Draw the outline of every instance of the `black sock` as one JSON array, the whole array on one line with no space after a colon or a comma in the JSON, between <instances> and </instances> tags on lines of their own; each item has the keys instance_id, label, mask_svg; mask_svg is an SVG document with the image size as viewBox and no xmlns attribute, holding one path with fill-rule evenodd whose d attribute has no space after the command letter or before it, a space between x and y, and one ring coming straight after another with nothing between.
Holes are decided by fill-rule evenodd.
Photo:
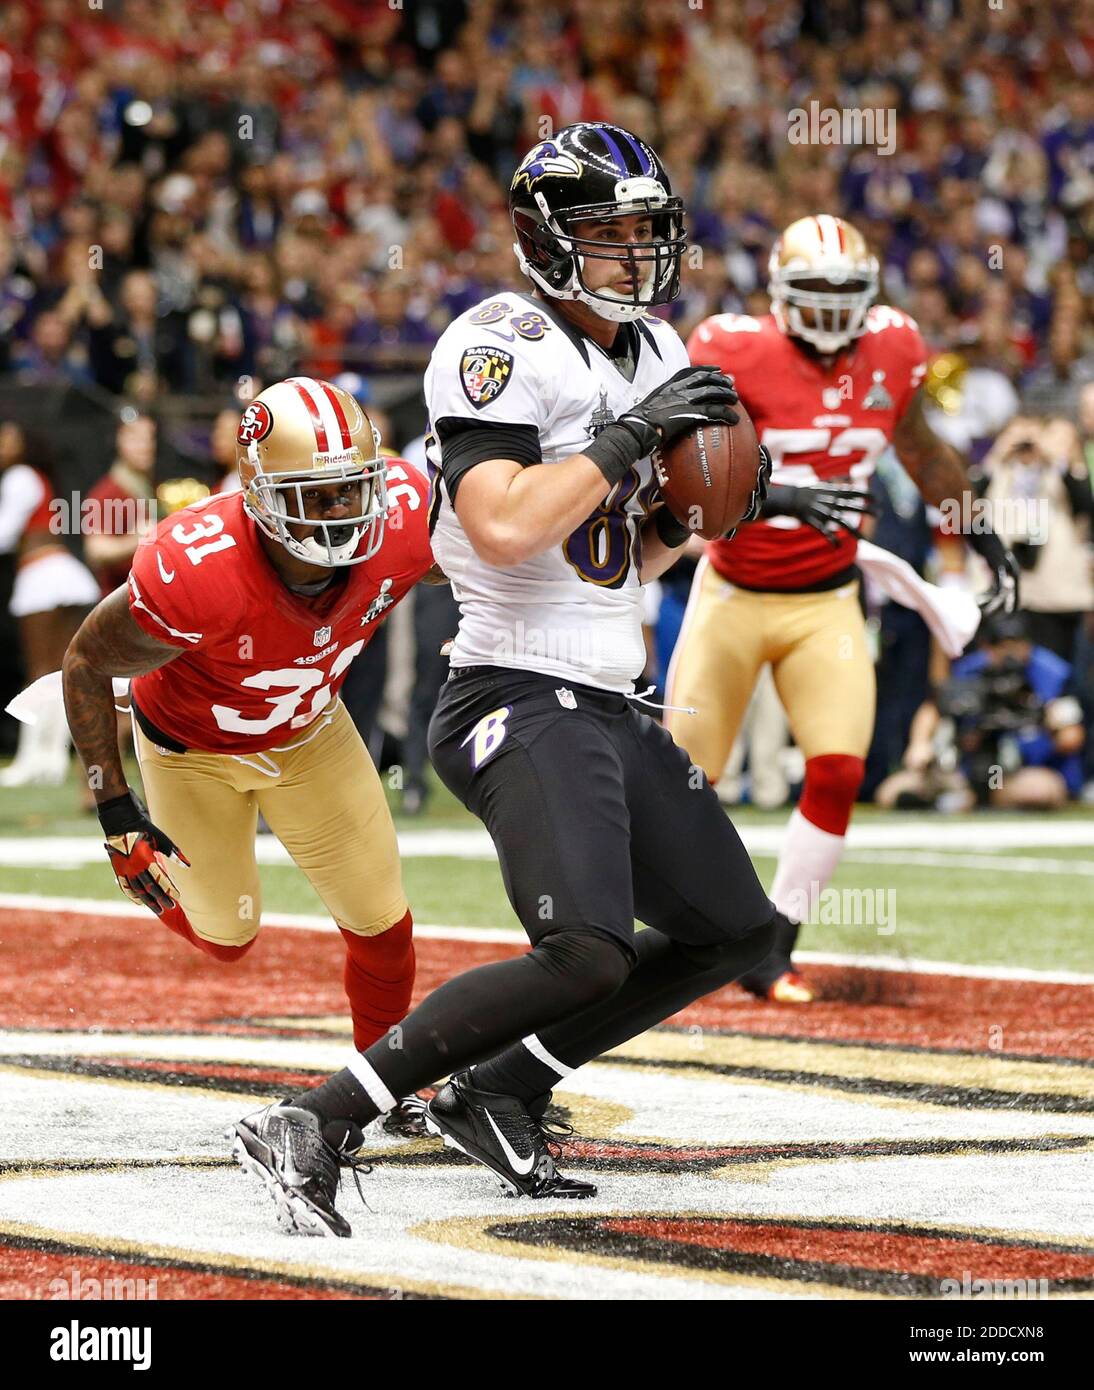
<instances>
[{"instance_id":1,"label":"black sock","mask_svg":"<svg viewBox=\"0 0 1094 1390\"><path fill-rule=\"evenodd\" d=\"M332 1076L318 1087L302 1093L291 1101L292 1105L312 1111L325 1123L333 1120L351 1118L362 1127L376 1118L381 1112L351 1070L347 1068Z\"/></svg>"},{"instance_id":2,"label":"black sock","mask_svg":"<svg viewBox=\"0 0 1094 1390\"><path fill-rule=\"evenodd\" d=\"M746 988L763 995L791 966L791 959L801 925L792 921L784 914L779 913L776 918L775 934L771 951L764 959L740 977L740 981Z\"/></svg>"},{"instance_id":3,"label":"black sock","mask_svg":"<svg viewBox=\"0 0 1094 1390\"><path fill-rule=\"evenodd\" d=\"M394 1105L397 1100L489 1056L531 1032L581 1012L615 992L625 980L633 961L626 945L603 933L582 928L557 929L540 940L528 954L465 972L434 991L400 1024L362 1054L361 1064L338 1073L316 1089L304 1092L292 1102L315 1113L324 1121L348 1118L363 1126Z\"/></svg>"},{"instance_id":4,"label":"black sock","mask_svg":"<svg viewBox=\"0 0 1094 1390\"><path fill-rule=\"evenodd\" d=\"M638 963L624 984L611 998L536 1034L535 1053L522 1041L472 1069L473 1085L491 1092L517 1096L526 1103L554 1086L570 1071L661 1022L689 1004L736 979L770 952L775 927L770 921L736 940L716 946L694 946L674 941L652 928L637 934ZM545 1058L556 1060L560 1065L553 1068Z\"/></svg>"}]
</instances>

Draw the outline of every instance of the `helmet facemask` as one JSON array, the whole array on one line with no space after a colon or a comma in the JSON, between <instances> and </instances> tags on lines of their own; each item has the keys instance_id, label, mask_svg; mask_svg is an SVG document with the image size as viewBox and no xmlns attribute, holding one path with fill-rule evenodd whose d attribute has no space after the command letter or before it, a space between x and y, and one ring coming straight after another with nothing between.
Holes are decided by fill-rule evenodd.
<instances>
[{"instance_id":1,"label":"helmet facemask","mask_svg":"<svg viewBox=\"0 0 1094 1390\"><path fill-rule=\"evenodd\" d=\"M774 277L769 285L773 312L780 327L783 331L808 343L823 355L841 351L865 331L867 314L877 294L878 283L876 274L842 278L836 272L820 273L814 270L807 274L783 271Z\"/></svg>"},{"instance_id":2,"label":"helmet facemask","mask_svg":"<svg viewBox=\"0 0 1094 1390\"><path fill-rule=\"evenodd\" d=\"M376 555L382 544L388 507L385 458L364 461L355 447L343 463L302 470L299 474L269 473L257 469L245 497L246 508L263 530L297 558L319 567L334 568L360 564ZM344 483L357 483L359 499L355 514L334 521L307 518L304 492L311 487L325 487ZM311 532L300 540L289 528L309 527Z\"/></svg>"}]
</instances>

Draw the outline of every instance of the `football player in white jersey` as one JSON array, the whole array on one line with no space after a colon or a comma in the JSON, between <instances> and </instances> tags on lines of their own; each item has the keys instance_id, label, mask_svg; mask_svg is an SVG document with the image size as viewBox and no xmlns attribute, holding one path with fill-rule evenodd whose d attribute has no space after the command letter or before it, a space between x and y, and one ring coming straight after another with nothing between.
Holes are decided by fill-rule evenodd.
<instances>
[{"instance_id":1,"label":"football player in white jersey","mask_svg":"<svg viewBox=\"0 0 1094 1390\"><path fill-rule=\"evenodd\" d=\"M394 1106L397 1098L452 1074L426 1112L427 1126L528 1196L584 1197L595 1189L557 1173L541 1121L552 1086L572 1069L650 1027L757 964L770 950L776 914L713 790L665 730L634 705L633 684L644 666L640 587L670 566L689 534L660 503L649 456L705 420L735 422L733 383L716 368L690 365L677 333L647 311L676 297L685 238L683 209L654 150L616 125L583 122L532 148L514 175L509 203L528 294L502 293L458 317L438 341L426 377L435 489L434 548L462 612L448 677L430 727L430 752L442 781L487 824L496 845L509 898L533 945L528 954L468 972L440 987L403 1021L397 1043L379 1042L320 1087L237 1125L236 1155L261 1176L297 1229L348 1234L334 1203L339 1157L360 1141L360 1127ZM758 511L767 481L762 469L750 516Z\"/></svg>"}]
</instances>

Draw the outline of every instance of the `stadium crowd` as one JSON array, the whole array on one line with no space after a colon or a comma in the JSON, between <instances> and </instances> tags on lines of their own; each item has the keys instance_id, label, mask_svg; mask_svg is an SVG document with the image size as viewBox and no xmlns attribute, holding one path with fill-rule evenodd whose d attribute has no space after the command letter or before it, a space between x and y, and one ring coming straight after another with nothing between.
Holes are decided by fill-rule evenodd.
<instances>
[{"instance_id":1,"label":"stadium crowd","mask_svg":"<svg viewBox=\"0 0 1094 1390\"><path fill-rule=\"evenodd\" d=\"M346 379L389 423L388 443L402 451L421 433L420 375L435 339L455 314L517 278L505 196L511 171L528 145L575 119L614 119L655 143L688 207L690 243L683 292L669 312L682 334L713 311L767 312L766 259L779 228L820 209L846 216L863 231L883 262L882 298L912 313L937 359L930 380L936 427L969 452L990 495L1042 494L1057 520L1044 537L1010 537L1025 552L1033 641L1067 661L1088 734L1094 727L1094 636L1089 535L1094 437L1094 0L1010 0L1000 7L946 0L306 0L26 0L0 8L0 385L75 385L155 416L167 398L195 397L186 428L212 425L215 414L290 372ZM794 143L787 131L791 111L893 112L896 126L865 143ZM892 462L879 481L893 523L885 542L924 566L931 550L921 515L904 515L899 468ZM893 700L904 685L927 697L928 649L896 633ZM884 737L874 787L898 760L918 698ZM683 566L664 589L670 615L688 579ZM57 477L65 463L43 456L29 461ZM1078 789L1094 776L1090 736ZM886 614L877 615L884 660Z\"/></svg>"}]
</instances>

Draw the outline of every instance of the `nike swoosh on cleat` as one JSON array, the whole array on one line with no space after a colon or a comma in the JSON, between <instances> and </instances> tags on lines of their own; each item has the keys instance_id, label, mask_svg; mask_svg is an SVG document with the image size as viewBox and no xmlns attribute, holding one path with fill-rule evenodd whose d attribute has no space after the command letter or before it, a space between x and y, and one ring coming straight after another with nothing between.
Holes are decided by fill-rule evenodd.
<instances>
[{"instance_id":1,"label":"nike swoosh on cleat","mask_svg":"<svg viewBox=\"0 0 1094 1390\"><path fill-rule=\"evenodd\" d=\"M531 1173L535 1160L535 1153L531 1154L525 1159L520 1159L501 1132L489 1111L485 1111L486 1117L496 1136L506 1158L515 1173L522 1175L527 1175Z\"/></svg>"}]
</instances>

